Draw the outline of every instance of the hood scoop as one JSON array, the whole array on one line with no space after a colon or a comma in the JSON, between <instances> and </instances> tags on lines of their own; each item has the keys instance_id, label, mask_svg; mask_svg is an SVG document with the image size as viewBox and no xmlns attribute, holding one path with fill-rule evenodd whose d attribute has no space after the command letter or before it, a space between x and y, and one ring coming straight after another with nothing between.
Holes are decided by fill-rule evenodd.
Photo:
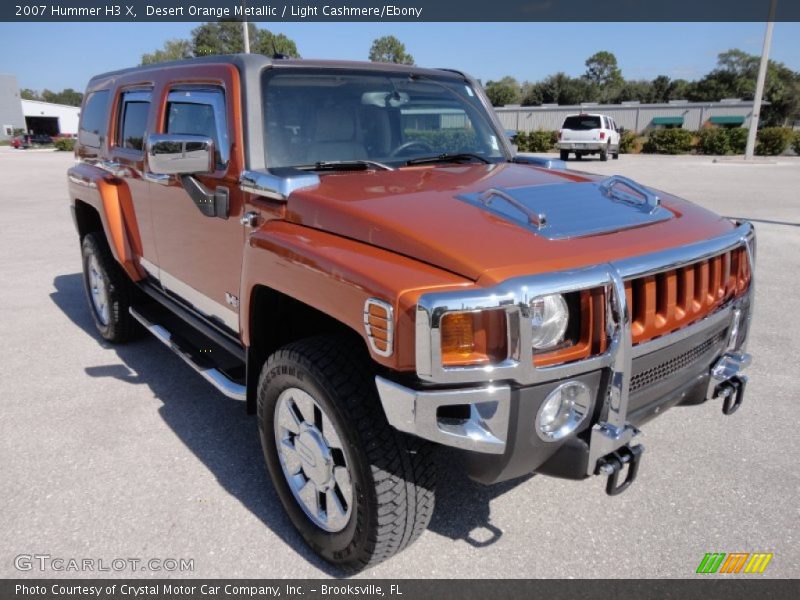
<instances>
[{"instance_id":1,"label":"hood scoop","mask_svg":"<svg viewBox=\"0 0 800 600\"><path fill-rule=\"evenodd\" d=\"M660 204L659 198L651 190L627 178L615 175L598 182L561 183L512 188L493 187L480 192L460 195L456 198L531 230L538 235L553 240L591 236L644 226L674 218L674 214Z\"/></svg>"}]
</instances>

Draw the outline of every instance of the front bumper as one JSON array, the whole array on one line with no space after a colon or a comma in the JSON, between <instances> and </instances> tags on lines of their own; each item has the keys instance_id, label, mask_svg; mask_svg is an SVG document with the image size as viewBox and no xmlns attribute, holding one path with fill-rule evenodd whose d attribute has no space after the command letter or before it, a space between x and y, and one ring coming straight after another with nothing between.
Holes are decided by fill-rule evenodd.
<instances>
[{"instance_id":1,"label":"front bumper","mask_svg":"<svg viewBox=\"0 0 800 600\"><path fill-rule=\"evenodd\" d=\"M416 390L380 377L376 378L377 387L388 421L397 429L440 444L470 451L466 463L471 477L484 483L495 483L534 472L574 479L582 479L594 473L599 460L608 453L592 450L594 429L608 415L603 403L611 379L606 370L595 370L569 378L588 386L594 393L591 415L571 436L559 442L544 441L535 431L534 425L537 413L550 392L565 380L558 380L529 386L509 385L493 385L455 389ZM740 379L751 361L750 355L728 347L737 309L732 305L691 328L691 333L672 340L672 344L639 354L632 362L632 380L626 425L637 434L640 426L676 405L697 405L712 399L722 384Z\"/></svg>"},{"instance_id":2,"label":"front bumper","mask_svg":"<svg viewBox=\"0 0 800 600\"><path fill-rule=\"evenodd\" d=\"M732 390L719 388L720 382L737 381L750 360L744 351L750 320L754 284L752 276L747 292L696 323L634 346L623 279L655 273L745 244L752 272L754 245L753 227L747 222L724 236L675 250L566 273L557 273L506 282L501 289L464 292L454 301L452 296L433 294L420 298L417 314L417 376L428 383L413 389L380 377L375 380L388 421L398 429L441 444L469 450L470 475L481 481L494 482L536 471L578 479L597 473L605 458L631 445L640 425L675 404L698 404L721 393L729 398ZM560 293L606 284L611 342L604 354L566 364L546 367L533 366L527 327L518 327L519 335L510 340L516 354L489 368L443 368L438 351L440 316L455 305L463 309L484 309L492 302L502 302L511 323L522 324L527 298L546 293ZM535 431L535 417L544 399L559 383L576 380L586 384L594 394L593 405L582 426L560 441L543 441Z\"/></svg>"}]
</instances>

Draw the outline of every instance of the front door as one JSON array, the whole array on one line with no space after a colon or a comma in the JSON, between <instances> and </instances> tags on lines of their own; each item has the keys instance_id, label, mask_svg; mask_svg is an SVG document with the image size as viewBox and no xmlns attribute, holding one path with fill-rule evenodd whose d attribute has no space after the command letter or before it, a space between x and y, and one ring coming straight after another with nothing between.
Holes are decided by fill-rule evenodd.
<instances>
[{"instance_id":1,"label":"front door","mask_svg":"<svg viewBox=\"0 0 800 600\"><path fill-rule=\"evenodd\" d=\"M154 235L157 249L159 278L162 285L169 293L230 332L239 333L238 301L244 238L244 229L240 222L242 198L231 157L232 139L231 112L224 86L204 84L174 85L161 91L166 96L156 119L155 132L202 135L214 139L216 154L216 172L196 176L196 180L212 192L218 190L228 194L229 210L227 218L205 216L186 191L180 177L148 174Z\"/></svg>"}]
</instances>

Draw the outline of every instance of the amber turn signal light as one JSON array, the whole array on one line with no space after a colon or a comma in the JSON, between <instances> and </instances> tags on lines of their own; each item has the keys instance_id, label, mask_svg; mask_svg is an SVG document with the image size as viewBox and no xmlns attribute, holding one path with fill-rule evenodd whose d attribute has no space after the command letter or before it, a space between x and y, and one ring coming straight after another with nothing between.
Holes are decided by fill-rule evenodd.
<instances>
[{"instance_id":1,"label":"amber turn signal light","mask_svg":"<svg viewBox=\"0 0 800 600\"><path fill-rule=\"evenodd\" d=\"M444 366L464 366L485 364L502 360L507 356L506 345L506 326L505 313L501 311L479 311L477 312L455 312L444 315L441 322L441 341L442 361Z\"/></svg>"}]
</instances>

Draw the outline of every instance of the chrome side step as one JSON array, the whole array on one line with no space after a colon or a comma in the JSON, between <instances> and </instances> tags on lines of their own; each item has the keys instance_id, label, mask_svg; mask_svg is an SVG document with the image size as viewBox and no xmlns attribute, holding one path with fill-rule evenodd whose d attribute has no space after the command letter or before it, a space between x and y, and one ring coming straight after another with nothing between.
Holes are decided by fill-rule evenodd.
<instances>
[{"instance_id":1,"label":"chrome side step","mask_svg":"<svg viewBox=\"0 0 800 600\"><path fill-rule=\"evenodd\" d=\"M190 366L227 397L242 401L246 400L246 387L233 381L216 368L199 365L193 358L182 350L173 342L172 335L169 331L160 325L151 322L133 308L129 308L129 313L160 341L178 355Z\"/></svg>"}]
</instances>

